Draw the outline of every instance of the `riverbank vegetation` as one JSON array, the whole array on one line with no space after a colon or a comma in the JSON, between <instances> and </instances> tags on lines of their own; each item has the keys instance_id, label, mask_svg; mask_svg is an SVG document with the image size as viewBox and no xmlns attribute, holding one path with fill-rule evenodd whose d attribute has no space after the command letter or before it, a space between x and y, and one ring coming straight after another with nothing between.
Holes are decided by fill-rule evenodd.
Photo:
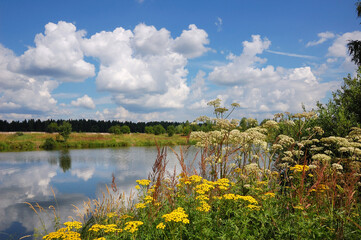
<instances>
[{"instance_id":1,"label":"riverbank vegetation","mask_svg":"<svg viewBox=\"0 0 361 240\"><path fill-rule=\"evenodd\" d=\"M269 120L260 125L240 132L237 122L224 119L212 119L215 123L213 130L208 132L192 132L190 138L198 143L200 159L198 163L185 164L182 148L178 156L181 172L166 173L167 155L173 150L159 149L152 171L146 179L140 179L136 181L135 187L137 194L130 197L118 192L114 180L108 195L96 200L90 200L79 209L78 219L57 225L55 231L44 233L43 239L208 239L357 239L361 234L361 128L353 127L346 137L330 136L323 136L324 132L319 126L312 126L318 115L314 112L305 112L297 114L277 114L274 120Z\"/></svg>"},{"instance_id":2,"label":"riverbank vegetation","mask_svg":"<svg viewBox=\"0 0 361 240\"><path fill-rule=\"evenodd\" d=\"M114 147L141 146L154 146L158 144L162 146L184 145L192 143L187 140L187 136L183 136L179 134L174 135L171 137L165 134L159 135L140 133L122 134L98 133L71 133L66 141L59 137L59 133L40 133L34 132L28 133L24 132L11 132L9 133L0 133L0 151L21 151L44 150L67 149L97 148Z\"/></svg>"}]
</instances>

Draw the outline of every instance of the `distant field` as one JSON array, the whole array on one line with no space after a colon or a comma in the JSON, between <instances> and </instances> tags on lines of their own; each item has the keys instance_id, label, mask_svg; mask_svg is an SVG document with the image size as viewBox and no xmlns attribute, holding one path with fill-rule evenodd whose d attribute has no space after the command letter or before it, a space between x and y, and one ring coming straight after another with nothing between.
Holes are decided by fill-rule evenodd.
<instances>
[{"instance_id":1,"label":"distant field","mask_svg":"<svg viewBox=\"0 0 361 240\"><path fill-rule=\"evenodd\" d=\"M66 143L59 143L56 147L56 149L69 148L75 149L88 148L120 147L131 146L153 146L157 144L162 145L185 145L189 144L186 136L176 135L169 137L166 135L157 135L141 133L136 133L117 135L106 133L72 133ZM57 133L31 132L25 132L21 133L17 132L0 132L0 151L19 151L42 150L46 139L51 138L55 140L58 135Z\"/></svg>"}]
</instances>

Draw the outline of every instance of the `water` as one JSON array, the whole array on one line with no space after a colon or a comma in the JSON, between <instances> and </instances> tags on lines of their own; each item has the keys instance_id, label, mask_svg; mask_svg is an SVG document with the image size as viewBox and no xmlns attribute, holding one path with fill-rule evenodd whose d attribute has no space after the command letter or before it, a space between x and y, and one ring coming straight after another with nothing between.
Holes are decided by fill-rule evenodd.
<instances>
[{"instance_id":1,"label":"water","mask_svg":"<svg viewBox=\"0 0 361 240\"><path fill-rule=\"evenodd\" d=\"M23 236L33 234L35 228L40 228L41 224L37 215L24 202L37 203L46 208L50 205L54 205L61 214L62 221L66 221L68 216L75 216L73 205L80 207L86 200L101 197L106 190L106 184L110 187L113 174L116 178L116 183L119 191L129 193L132 189L133 193L136 179L146 179L157 156L157 149L153 147L131 147L118 149L95 149L60 151L43 151L8 153L0 153L0 239L18 239ZM172 151L168 148L168 168L172 173L175 166L180 170L177 159ZM196 153L195 148L190 148L186 156L187 161L192 161ZM56 197L56 203L54 200L53 191ZM179 151L179 147L174 148Z\"/></svg>"}]
</instances>

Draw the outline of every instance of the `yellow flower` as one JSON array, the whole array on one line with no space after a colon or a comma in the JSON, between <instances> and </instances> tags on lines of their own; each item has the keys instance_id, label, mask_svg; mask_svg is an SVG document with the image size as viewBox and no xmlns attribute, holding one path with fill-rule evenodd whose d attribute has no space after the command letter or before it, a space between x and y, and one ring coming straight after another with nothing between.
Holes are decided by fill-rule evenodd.
<instances>
[{"instance_id":1,"label":"yellow flower","mask_svg":"<svg viewBox=\"0 0 361 240\"><path fill-rule=\"evenodd\" d=\"M305 172L309 170L309 166L305 165L295 165L294 167L290 167L290 171L291 170L295 172L301 172L305 171Z\"/></svg>"},{"instance_id":2,"label":"yellow flower","mask_svg":"<svg viewBox=\"0 0 361 240\"><path fill-rule=\"evenodd\" d=\"M198 185L194 188L196 188L196 192L199 194L204 194L208 192L209 191L215 187L211 185L206 183L203 183Z\"/></svg>"},{"instance_id":3,"label":"yellow flower","mask_svg":"<svg viewBox=\"0 0 361 240\"><path fill-rule=\"evenodd\" d=\"M138 190L141 188L139 187L141 186L137 185L134 187Z\"/></svg>"},{"instance_id":4,"label":"yellow flower","mask_svg":"<svg viewBox=\"0 0 361 240\"><path fill-rule=\"evenodd\" d=\"M254 210L259 211L261 207L259 206L254 205L250 204L246 207L252 210Z\"/></svg>"},{"instance_id":5,"label":"yellow flower","mask_svg":"<svg viewBox=\"0 0 361 240\"><path fill-rule=\"evenodd\" d=\"M138 226L143 225L143 222L141 221L129 221L131 222L126 222L125 225L126 225L124 229L124 230L129 232L132 233L133 233L138 230Z\"/></svg>"},{"instance_id":6,"label":"yellow flower","mask_svg":"<svg viewBox=\"0 0 361 240\"><path fill-rule=\"evenodd\" d=\"M139 185L148 186L149 185L151 181L146 179L141 179L143 180L136 180L136 181Z\"/></svg>"},{"instance_id":7,"label":"yellow flower","mask_svg":"<svg viewBox=\"0 0 361 240\"><path fill-rule=\"evenodd\" d=\"M268 184L267 181L261 181L257 182L257 185L267 185Z\"/></svg>"},{"instance_id":8,"label":"yellow flower","mask_svg":"<svg viewBox=\"0 0 361 240\"><path fill-rule=\"evenodd\" d=\"M161 222L162 223L160 223L155 227L158 229L164 229L165 228L165 224Z\"/></svg>"},{"instance_id":9,"label":"yellow flower","mask_svg":"<svg viewBox=\"0 0 361 240\"><path fill-rule=\"evenodd\" d=\"M146 207L146 204L144 203L139 203L135 205L135 209L136 207L137 209L141 208L141 209Z\"/></svg>"},{"instance_id":10,"label":"yellow flower","mask_svg":"<svg viewBox=\"0 0 361 240\"><path fill-rule=\"evenodd\" d=\"M270 198L274 198L275 197L275 193L269 192L267 193L266 193L263 195L270 197Z\"/></svg>"},{"instance_id":11,"label":"yellow flower","mask_svg":"<svg viewBox=\"0 0 361 240\"><path fill-rule=\"evenodd\" d=\"M205 212L209 212L211 208L211 207L207 202L202 200L201 202L201 206L196 208L198 211Z\"/></svg>"},{"instance_id":12,"label":"yellow flower","mask_svg":"<svg viewBox=\"0 0 361 240\"><path fill-rule=\"evenodd\" d=\"M118 214L113 212L111 212L107 214L108 219L109 218L112 218L118 216Z\"/></svg>"},{"instance_id":13,"label":"yellow flower","mask_svg":"<svg viewBox=\"0 0 361 240\"><path fill-rule=\"evenodd\" d=\"M168 222L172 221L177 222L189 223L188 217L188 213L187 215L182 207L178 207L178 208L172 211L171 213L163 215L162 217L165 218L165 221Z\"/></svg>"},{"instance_id":14,"label":"yellow flower","mask_svg":"<svg viewBox=\"0 0 361 240\"><path fill-rule=\"evenodd\" d=\"M74 222L65 222L64 224L67 228L69 231L74 228L77 229L83 228L82 227L82 223L81 223L77 221L72 221Z\"/></svg>"}]
</instances>

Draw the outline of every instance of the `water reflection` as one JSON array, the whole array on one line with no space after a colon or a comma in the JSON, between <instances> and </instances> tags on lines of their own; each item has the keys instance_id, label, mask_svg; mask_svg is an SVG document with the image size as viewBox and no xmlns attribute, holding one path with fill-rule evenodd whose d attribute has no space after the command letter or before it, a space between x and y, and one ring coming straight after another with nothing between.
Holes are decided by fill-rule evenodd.
<instances>
[{"instance_id":1,"label":"water reflection","mask_svg":"<svg viewBox=\"0 0 361 240\"><path fill-rule=\"evenodd\" d=\"M71 168L71 158L69 152L69 150L62 150L60 153L59 161L59 165L62 169L64 173Z\"/></svg>"},{"instance_id":2,"label":"water reflection","mask_svg":"<svg viewBox=\"0 0 361 240\"><path fill-rule=\"evenodd\" d=\"M9 153L0 153L0 239L9 239L9 235L16 239L27 234L31 234L35 228L42 228L36 214L23 202L38 203L46 209L50 205L56 206L61 215L63 221L67 220L67 216L74 215L72 204L79 207L89 198L99 198L106 189L106 185L110 186L113 173L116 178L115 182L120 192L130 193L134 188L136 179L147 178L157 154L157 150L153 147L134 147L118 149L92 149L84 150L52 151ZM177 163L176 157L172 154L168 154L168 169L172 172ZM188 159L192 160L195 154L194 150L189 153ZM53 191L56 196L56 203L54 200ZM51 214L48 223L52 223Z\"/></svg>"}]
</instances>

